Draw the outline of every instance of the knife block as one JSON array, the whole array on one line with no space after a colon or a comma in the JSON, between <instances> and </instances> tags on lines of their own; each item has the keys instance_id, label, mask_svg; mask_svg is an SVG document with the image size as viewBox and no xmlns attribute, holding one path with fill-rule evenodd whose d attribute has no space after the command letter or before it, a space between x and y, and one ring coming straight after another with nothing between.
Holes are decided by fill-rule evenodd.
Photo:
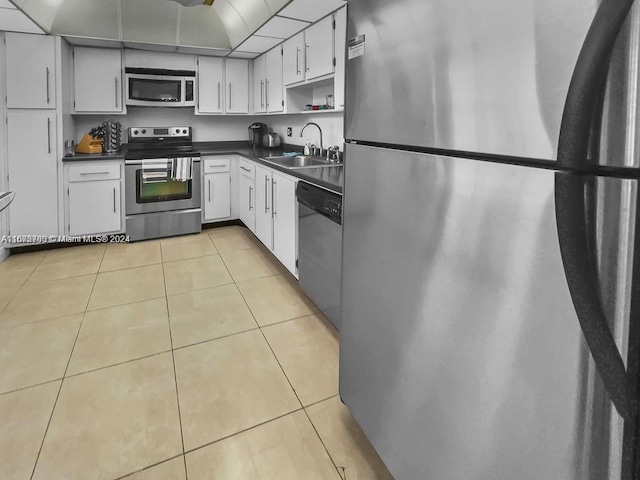
<instances>
[{"instance_id":1,"label":"knife block","mask_svg":"<svg viewBox=\"0 0 640 480\"><path fill-rule=\"evenodd\" d=\"M86 133L78 144L76 148L76 153L84 153L88 154L93 153L102 153L102 146L103 140L99 138L93 137Z\"/></svg>"}]
</instances>

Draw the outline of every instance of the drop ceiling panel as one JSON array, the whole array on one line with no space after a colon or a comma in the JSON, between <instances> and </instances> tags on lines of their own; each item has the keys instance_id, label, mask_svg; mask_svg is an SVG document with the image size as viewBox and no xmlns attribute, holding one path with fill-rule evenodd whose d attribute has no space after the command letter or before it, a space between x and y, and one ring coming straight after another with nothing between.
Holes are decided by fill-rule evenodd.
<instances>
[{"instance_id":1,"label":"drop ceiling panel","mask_svg":"<svg viewBox=\"0 0 640 480\"><path fill-rule=\"evenodd\" d=\"M262 37L253 35L249 38L237 48L238 51L247 52L253 52L260 53L265 52L269 50L278 44L282 42L282 40L278 38L268 37Z\"/></svg>"},{"instance_id":2,"label":"drop ceiling panel","mask_svg":"<svg viewBox=\"0 0 640 480\"><path fill-rule=\"evenodd\" d=\"M226 29L229 39L232 48L243 42L251 33L238 13L227 0L218 0L214 2L213 7L218 13Z\"/></svg>"},{"instance_id":3,"label":"drop ceiling panel","mask_svg":"<svg viewBox=\"0 0 640 480\"><path fill-rule=\"evenodd\" d=\"M197 46L202 47L231 49L231 45L224 25L217 12L214 8L205 5L202 5L190 8L182 8L180 18L180 33L179 44L183 46Z\"/></svg>"},{"instance_id":4,"label":"drop ceiling panel","mask_svg":"<svg viewBox=\"0 0 640 480\"><path fill-rule=\"evenodd\" d=\"M268 8L272 14L275 14L288 4L291 3L291 0L265 0L265 4L266 3Z\"/></svg>"},{"instance_id":5,"label":"drop ceiling panel","mask_svg":"<svg viewBox=\"0 0 640 480\"><path fill-rule=\"evenodd\" d=\"M256 35L286 39L294 35L310 25L307 22L275 16L256 32Z\"/></svg>"},{"instance_id":6,"label":"drop ceiling panel","mask_svg":"<svg viewBox=\"0 0 640 480\"><path fill-rule=\"evenodd\" d=\"M121 2L122 16L122 38L126 41L175 45L176 41L178 8L185 8L172 1L146 0L127 0Z\"/></svg>"},{"instance_id":7,"label":"drop ceiling panel","mask_svg":"<svg viewBox=\"0 0 640 480\"><path fill-rule=\"evenodd\" d=\"M295 0L285 8L279 12L279 15L290 18L314 22L320 19L335 10L347 4L342 0Z\"/></svg>"},{"instance_id":8,"label":"drop ceiling panel","mask_svg":"<svg viewBox=\"0 0 640 480\"><path fill-rule=\"evenodd\" d=\"M4 8L0 10L0 31L6 31L30 33L38 33L40 34L45 33L27 17L23 13L16 9L8 9Z\"/></svg>"},{"instance_id":9,"label":"drop ceiling panel","mask_svg":"<svg viewBox=\"0 0 640 480\"><path fill-rule=\"evenodd\" d=\"M12 3L7 0L0 0L0 8L9 8L14 9L16 8Z\"/></svg>"},{"instance_id":10,"label":"drop ceiling panel","mask_svg":"<svg viewBox=\"0 0 640 480\"><path fill-rule=\"evenodd\" d=\"M253 32L262 26L262 24L268 20L271 16L271 14L263 1L249 0L227 0L238 13L243 20L249 31L249 32Z\"/></svg>"}]
</instances>

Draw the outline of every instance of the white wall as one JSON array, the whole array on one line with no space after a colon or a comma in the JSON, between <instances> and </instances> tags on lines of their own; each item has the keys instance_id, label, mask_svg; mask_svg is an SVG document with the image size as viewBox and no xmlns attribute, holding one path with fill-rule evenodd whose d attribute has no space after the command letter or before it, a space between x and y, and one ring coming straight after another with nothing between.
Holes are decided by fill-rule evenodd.
<instances>
[{"instance_id":1,"label":"white wall","mask_svg":"<svg viewBox=\"0 0 640 480\"><path fill-rule=\"evenodd\" d=\"M318 114L310 114L255 116L244 115L240 116L196 116L192 108L129 107L127 115L75 115L75 139L76 145L81 137L91 129L108 119L112 119L121 123L124 129L130 126L147 126L151 127L177 125L193 126L194 141L243 141L248 140L248 126L257 121L265 123L270 127L270 131L277 133L282 137L283 143L298 145L304 145L306 139L319 146L319 136L317 128L310 126L305 130L304 137L299 137L302 126L309 121L319 124L323 131L323 144L325 148L331 145L343 145L343 116L341 112L337 112ZM293 127L293 137L286 137L286 128Z\"/></svg>"}]
</instances>

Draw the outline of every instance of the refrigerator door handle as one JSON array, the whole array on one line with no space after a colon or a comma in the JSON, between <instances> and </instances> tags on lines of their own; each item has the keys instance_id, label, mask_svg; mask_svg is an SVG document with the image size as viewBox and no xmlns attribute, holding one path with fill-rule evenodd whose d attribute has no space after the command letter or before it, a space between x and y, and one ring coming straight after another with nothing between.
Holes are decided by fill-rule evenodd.
<instances>
[{"instance_id":1,"label":"refrigerator door handle","mask_svg":"<svg viewBox=\"0 0 640 480\"><path fill-rule=\"evenodd\" d=\"M599 283L595 270L595 259L588 241L585 198L586 189L585 176L563 173L556 173L555 190L556 219L561 253L564 269L572 300L578 317L583 334L596 366L611 400L621 417L628 421L633 420L637 412L638 402L633 393L632 385L623 360L608 324L600 296Z\"/></svg>"},{"instance_id":2,"label":"refrigerator door handle","mask_svg":"<svg viewBox=\"0 0 640 480\"><path fill-rule=\"evenodd\" d=\"M609 60L619 33L635 0L603 0L597 11L579 55L569 87L562 118L559 140L557 161L559 166L576 170L584 170L588 168L587 159L589 147L589 140L593 117L596 110L599 94L604 86L609 67Z\"/></svg>"}]
</instances>

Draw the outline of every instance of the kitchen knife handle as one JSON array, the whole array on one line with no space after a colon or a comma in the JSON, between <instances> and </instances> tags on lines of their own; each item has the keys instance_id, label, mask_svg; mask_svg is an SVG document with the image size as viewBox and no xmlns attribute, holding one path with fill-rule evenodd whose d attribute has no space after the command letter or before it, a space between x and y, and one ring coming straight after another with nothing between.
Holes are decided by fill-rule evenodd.
<instances>
[{"instance_id":1,"label":"kitchen knife handle","mask_svg":"<svg viewBox=\"0 0 640 480\"><path fill-rule=\"evenodd\" d=\"M558 166L578 170L585 170L589 168L588 161L591 128L598 101L608 73L611 55L619 33L635 0L603 0L598 8L577 60L569 87L565 103L559 136L557 159Z\"/></svg>"},{"instance_id":2,"label":"kitchen knife handle","mask_svg":"<svg viewBox=\"0 0 640 480\"><path fill-rule=\"evenodd\" d=\"M217 88L218 90L218 110L221 110L221 82L218 82Z\"/></svg>"},{"instance_id":3,"label":"kitchen knife handle","mask_svg":"<svg viewBox=\"0 0 640 480\"><path fill-rule=\"evenodd\" d=\"M50 155L51 151L51 120L48 116L47 121L47 127L48 147L48 152Z\"/></svg>"},{"instance_id":4,"label":"kitchen knife handle","mask_svg":"<svg viewBox=\"0 0 640 480\"><path fill-rule=\"evenodd\" d=\"M555 180L555 202L558 237L562 261L569 290L582 332L606 390L619 415L627 421L632 421L637 413L638 401L633 392L632 383L608 323L601 299L599 284L595 267L596 263L589 240L585 199L588 178L583 175L557 172Z\"/></svg>"},{"instance_id":5,"label":"kitchen knife handle","mask_svg":"<svg viewBox=\"0 0 640 480\"><path fill-rule=\"evenodd\" d=\"M46 88L47 104L51 103L50 102L50 71L49 67L46 67Z\"/></svg>"},{"instance_id":6,"label":"kitchen knife handle","mask_svg":"<svg viewBox=\"0 0 640 480\"><path fill-rule=\"evenodd\" d=\"M253 189L250 185L249 187L249 210L251 211L253 209L252 204L252 193Z\"/></svg>"}]
</instances>

